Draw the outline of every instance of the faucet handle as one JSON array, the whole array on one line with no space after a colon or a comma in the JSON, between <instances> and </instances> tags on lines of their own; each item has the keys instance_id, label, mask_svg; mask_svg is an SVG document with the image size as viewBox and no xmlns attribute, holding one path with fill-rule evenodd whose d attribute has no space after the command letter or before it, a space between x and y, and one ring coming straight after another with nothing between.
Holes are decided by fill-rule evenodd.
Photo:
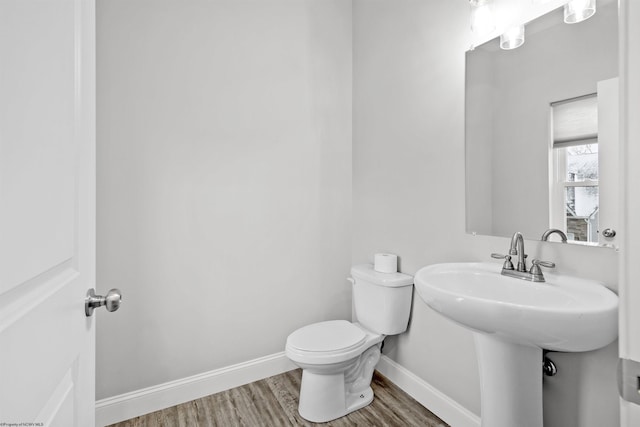
<instances>
[{"instance_id":1,"label":"faucet handle","mask_svg":"<svg viewBox=\"0 0 640 427\"><path fill-rule=\"evenodd\" d=\"M497 259L504 259L503 269L506 270L514 270L514 268L513 264L511 260L511 255L505 255L496 253L492 253L490 257Z\"/></svg>"},{"instance_id":2,"label":"faucet handle","mask_svg":"<svg viewBox=\"0 0 640 427\"><path fill-rule=\"evenodd\" d=\"M555 268L555 263L547 261L543 261L534 259L531 266L529 272L533 277L535 282L544 282L544 277L542 271L540 267Z\"/></svg>"},{"instance_id":3,"label":"faucet handle","mask_svg":"<svg viewBox=\"0 0 640 427\"><path fill-rule=\"evenodd\" d=\"M532 260L532 267L535 266L540 266L548 268L555 268L556 266L556 264L554 262L538 260L539 259L536 259Z\"/></svg>"}]
</instances>

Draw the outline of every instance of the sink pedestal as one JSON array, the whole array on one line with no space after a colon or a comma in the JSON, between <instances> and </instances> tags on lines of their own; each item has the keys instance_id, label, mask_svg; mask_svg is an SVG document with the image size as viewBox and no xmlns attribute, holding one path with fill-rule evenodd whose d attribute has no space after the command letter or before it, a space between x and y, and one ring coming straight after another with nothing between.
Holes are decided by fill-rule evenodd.
<instances>
[{"instance_id":1,"label":"sink pedestal","mask_svg":"<svg viewBox=\"0 0 640 427\"><path fill-rule=\"evenodd\" d=\"M519 344L498 339L491 335L474 332L475 343L478 361L481 390L481 426L486 427L543 427L542 387L542 349L537 347Z\"/></svg>"}]
</instances>

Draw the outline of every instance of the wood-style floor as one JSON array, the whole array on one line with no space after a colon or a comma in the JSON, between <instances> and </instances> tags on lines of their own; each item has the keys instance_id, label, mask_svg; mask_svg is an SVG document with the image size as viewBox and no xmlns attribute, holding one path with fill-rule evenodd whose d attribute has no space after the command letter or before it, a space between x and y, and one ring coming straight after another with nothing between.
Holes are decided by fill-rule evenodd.
<instances>
[{"instance_id":1,"label":"wood-style floor","mask_svg":"<svg viewBox=\"0 0 640 427\"><path fill-rule=\"evenodd\" d=\"M373 380L374 401L368 406L339 419L323 424L311 423L301 418L297 411L301 374L301 370L298 369L239 387L139 417L116 424L110 427L205 427L222 426L226 427L283 426L306 426L321 425L340 427L360 426L364 427L385 426L393 427L408 426L435 427L448 427L445 423L376 371Z\"/></svg>"}]
</instances>

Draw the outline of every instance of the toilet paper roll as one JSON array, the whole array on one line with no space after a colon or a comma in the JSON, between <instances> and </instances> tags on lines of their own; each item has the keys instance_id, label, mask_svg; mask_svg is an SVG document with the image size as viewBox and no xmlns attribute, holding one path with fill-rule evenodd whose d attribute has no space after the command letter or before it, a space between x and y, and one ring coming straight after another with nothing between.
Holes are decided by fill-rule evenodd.
<instances>
[{"instance_id":1,"label":"toilet paper roll","mask_svg":"<svg viewBox=\"0 0 640 427\"><path fill-rule=\"evenodd\" d=\"M393 254L384 253L374 254L374 270L378 272L385 273L393 273L397 272L397 255Z\"/></svg>"}]
</instances>

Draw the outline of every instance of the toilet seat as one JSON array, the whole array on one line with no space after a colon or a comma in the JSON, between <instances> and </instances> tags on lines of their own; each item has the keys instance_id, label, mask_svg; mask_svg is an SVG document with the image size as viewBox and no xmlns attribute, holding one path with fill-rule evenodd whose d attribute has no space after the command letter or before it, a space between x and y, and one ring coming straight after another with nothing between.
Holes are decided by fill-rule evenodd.
<instances>
[{"instance_id":1,"label":"toilet seat","mask_svg":"<svg viewBox=\"0 0 640 427\"><path fill-rule=\"evenodd\" d=\"M340 363L360 355L366 348L371 338L363 329L345 320L335 320L311 324L295 331L287 337L286 348L286 354L293 362L312 364L325 364Z\"/></svg>"}]
</instances>

